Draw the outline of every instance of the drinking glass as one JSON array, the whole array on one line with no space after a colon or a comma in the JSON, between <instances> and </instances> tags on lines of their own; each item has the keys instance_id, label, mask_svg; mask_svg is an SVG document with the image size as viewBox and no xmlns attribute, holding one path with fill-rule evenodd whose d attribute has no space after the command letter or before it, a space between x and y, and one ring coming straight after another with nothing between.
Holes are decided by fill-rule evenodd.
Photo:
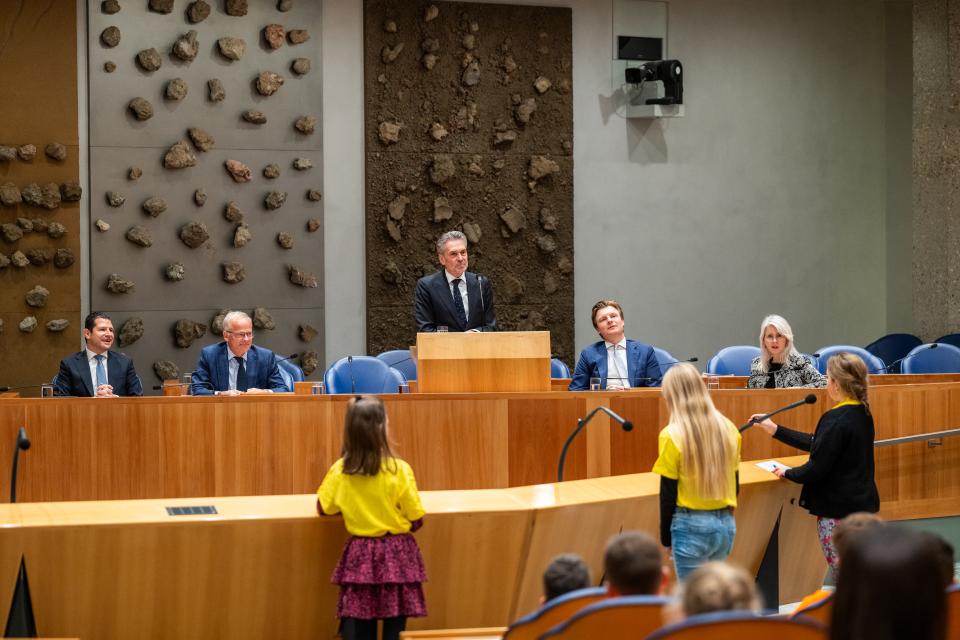
<instances>
[{"instance_id":1,"label":"drinking glass","mask_svg":"<svg viewBox=\"0 0 960 640\"><path fill-rule=\"evenodd\" d=\"M589 383L589 389L592 391L597 391L601 390L602 379L598 377L593 377L595 378L590 378Z\"/></svg>"}]
</instances>

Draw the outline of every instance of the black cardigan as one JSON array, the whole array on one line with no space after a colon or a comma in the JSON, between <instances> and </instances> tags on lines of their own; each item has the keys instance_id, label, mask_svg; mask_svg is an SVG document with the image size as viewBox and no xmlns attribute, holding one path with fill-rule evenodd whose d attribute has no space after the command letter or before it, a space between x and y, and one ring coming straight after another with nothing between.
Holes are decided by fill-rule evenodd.
<instances>
[{"instance_id":1,"label":"black cardigan","mask_svg":"<svg viewBox=\"0 0 960 640\"><path fill-rule=\"evenodd\" d=\"M783 477L803 485L799 504L813 515L830 518L842 518L852 513L862 511L876 513L879 509L879 497L874 478L874 421L864 405L846 405L829 410L822 415L813 435L778 426L774 438L799 449L810 452L809 460L804 464L786 471Z\"/></svg>"}]
</instances>

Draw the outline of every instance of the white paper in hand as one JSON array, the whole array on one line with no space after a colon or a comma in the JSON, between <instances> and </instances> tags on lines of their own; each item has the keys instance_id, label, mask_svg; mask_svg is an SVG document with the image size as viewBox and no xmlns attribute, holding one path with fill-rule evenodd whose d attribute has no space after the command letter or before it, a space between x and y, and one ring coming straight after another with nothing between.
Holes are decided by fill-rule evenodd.
<instances>
[{"instance_id":1,"label":"white paper in hand","mask_svg":"<svg viewBox=\"0 0 960 640\"><path fill-rule=\"evenodd\" d=\"M755 467L756 466L766 471L773 473L775 469L781 469L785 471L791 468L791 467L772 460L768 460L755 463Z\"/></svg>"}]
</instances>

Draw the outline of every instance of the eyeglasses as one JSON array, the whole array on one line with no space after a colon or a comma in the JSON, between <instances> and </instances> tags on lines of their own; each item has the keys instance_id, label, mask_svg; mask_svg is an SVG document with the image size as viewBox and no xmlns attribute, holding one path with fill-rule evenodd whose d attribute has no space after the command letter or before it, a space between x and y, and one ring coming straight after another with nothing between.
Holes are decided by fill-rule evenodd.
<instances>
[{"instance_id":1,"label":"eyeglasses","mask_svg":"<svg viewBox=\"0 0 960 640\"><path fill-rule=\"evenodd\" d=\"M241 339L253 339L253 332L242 332L226 331L230 334L236 336Z\"/></svg>"}]
</instances>

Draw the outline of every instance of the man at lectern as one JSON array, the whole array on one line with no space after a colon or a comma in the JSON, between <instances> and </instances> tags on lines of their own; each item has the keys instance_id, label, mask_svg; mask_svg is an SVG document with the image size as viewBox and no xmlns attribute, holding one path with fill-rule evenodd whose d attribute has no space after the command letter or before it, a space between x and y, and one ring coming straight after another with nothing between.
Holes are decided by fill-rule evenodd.
<instances>
[{"instance_id":1,"label":"man at lectern","mask_svg":"<svg viewBox=\"0 0 960 640\"><path fill-rule=\"evenodd\" d=\"M647 344L625 338L623 310L616 300L601 300L592 307L592 324L603 339L583 349L568 389L572 391L590 389L590 378L599 379L601 387L610 390L659 385L662 375L653 348Z\"/></svg>"},{"instance_id":2,"label":"man at lectern","mask_svg":"<svg viewBox=\"0 0 960 640\"><path fill-rule=\"evenodd\" d=\"M60 396L101 397L143 396L142 384L135 370L132 360L123 354L109 351L114 342L114 330L111 318L105 312L90 312L85 319L83 333L86 345L84 350L61 361L59 371L55 379L55 395Z\"/></svg>"},{"instance_id":3,"label":"man at lectern","mask_svg":"<svg viewBox=\"0 0 960 640\"><path fill-rule=\"evenodd\" d=\"M434 332L446 330L452 332L477 331L497 331L491 282L486 277L466 271L468 264L467 237L459 231L448 231L439 238L436 246L439 261L443 268L436 273L419 279L415 290L415 316L418 332Z\"/></svg>"}]
</instances>

